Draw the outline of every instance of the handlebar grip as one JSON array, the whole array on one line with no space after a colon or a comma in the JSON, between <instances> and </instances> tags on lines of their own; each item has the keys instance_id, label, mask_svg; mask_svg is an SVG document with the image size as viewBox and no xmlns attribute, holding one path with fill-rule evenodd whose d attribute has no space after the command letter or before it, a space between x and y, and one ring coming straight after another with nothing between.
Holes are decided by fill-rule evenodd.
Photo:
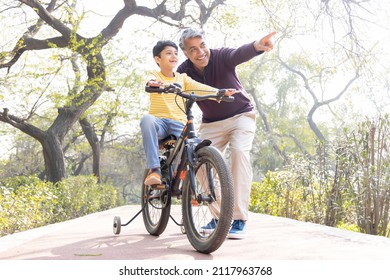
<instances>
[{"instance_id":1,"label":"handlebar grip","mask_svg":"<svg viewBox=\"0 0 390 280\"><path fill-rule=\"evenodd\" d=\"M233 102L235 100L234 96L223 96L221 99L221 101L226 102Z\"/></svg>"},{"instance_id":2,"label":"handlebar grip","mask_svg":"<svg viewBox=\"0 0 390 280\"><path fill-rule=\"evenodd\" d=\"M159 87L145 86L145 91L150 93L154 92L158 92L161 93L165 91L164 88Z\"/></svg>"},{"instance_id":3,"label":"handlebar grip","mask_svg":"<svg viewBox=\"0 0 390 280\"><path fill-rule=\"evenodd\" d=\"M177 83L173 83L175 84L170 84L157 87L150 86L146 85L145 87L145 91L151 93L155 92L160 93L176 93L181 91L181 85Z\"/></svg>"}]
</instances>

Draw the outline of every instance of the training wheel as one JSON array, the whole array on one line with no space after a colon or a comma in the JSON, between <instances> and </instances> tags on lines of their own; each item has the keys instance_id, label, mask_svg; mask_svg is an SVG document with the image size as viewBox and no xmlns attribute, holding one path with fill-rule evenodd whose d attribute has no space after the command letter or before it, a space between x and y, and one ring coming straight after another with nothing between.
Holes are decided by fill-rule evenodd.
<instances>
[{"instance_id":1,"label":"training wheel","mask_svg":"<svg viewBox=\"0 0 390 280\"><path fill-rule=\"evenodd\" d=\"M182 234L186 234L186 232L185 228L183 224L183 219L182 217L181 224L180 228L182 233Z\"/></svg>"},{"instance_id":2,"label":"training wheel","mask_svg":"<svg viewBox=\"0 0 390 280\"><path fill-rule=\"evenodd\" d=\"M113 231L115 235L120 234L121 230L121 220L119 216L115 216L114 218L113 225Z\"/></svg>"}]
</instances>

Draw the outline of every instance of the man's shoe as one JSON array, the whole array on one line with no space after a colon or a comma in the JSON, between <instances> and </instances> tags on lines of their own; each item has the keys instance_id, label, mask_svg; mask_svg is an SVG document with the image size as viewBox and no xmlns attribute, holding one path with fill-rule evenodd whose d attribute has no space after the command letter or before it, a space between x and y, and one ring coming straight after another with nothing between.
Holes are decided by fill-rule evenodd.
<instances>
[{"instance_id":1,"label":"man's shoe","mask_svg":"<svg viewBox=\"0 0 390 280\"><path fill-rule=\"evenodd\" d=\"M218 221L218 220L213 218L207 225L203 226L200 228L200 232L204 233L205 234L211 234L215 229L217 225Z\"/></svg>"},{"instance_id":2,"label":"man's shoe","mask_svg":"<svg viewBox=\"0 0 390 280\"><path fill-rule=\"evenodd\" d=\"M242 239L246 237L246 225L244 221L242 220L234 220L232 224L232 226L229 232L228 233L227 238L232 239Z\"/></svg>"},{"instance_id":3,"label":"man's shoe","mask_svg":"<svg viewBox=\"0 0 390 280\"><path fill-rule=\"evenodd\" d=\"M151 172L146 178L144 182L144 185L160 185L161 183L161 176L160 174L156 172Z\"/></svg>"}]
</instances>

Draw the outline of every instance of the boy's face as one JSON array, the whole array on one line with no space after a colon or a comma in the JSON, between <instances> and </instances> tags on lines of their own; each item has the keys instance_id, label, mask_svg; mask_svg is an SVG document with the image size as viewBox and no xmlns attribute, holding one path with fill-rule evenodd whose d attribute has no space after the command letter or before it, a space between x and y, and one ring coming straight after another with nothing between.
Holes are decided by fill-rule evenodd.
<instances>
[{"instance_id":1,"label":"boy's face","mask_svg":"<svg viewBox=\"0 0 390 280\"><path fill-rule=\"evenodd\" d=\"M167 68L172 69L176 67L178 62L178 52L175 47L170 46L166 46L161 52L159 56L155 56L154 58L156 62L160 67L161 68Z\"/></svg>"}]
</instances>

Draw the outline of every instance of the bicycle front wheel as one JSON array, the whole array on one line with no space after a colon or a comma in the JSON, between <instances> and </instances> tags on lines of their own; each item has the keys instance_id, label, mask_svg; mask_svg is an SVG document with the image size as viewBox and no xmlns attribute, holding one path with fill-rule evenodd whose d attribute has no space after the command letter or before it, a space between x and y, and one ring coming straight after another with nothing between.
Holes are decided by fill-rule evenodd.
<instances>
[{"instance_id":1,"label":"bicycle front wheel","mask_svg":"<svg viewBox=\"0 0 390 280\"><path fill-rule=\"evenodd\" d=\"M190 243L196 250L202 253L210 253L218 249L224 241L230 228L233 211L233 186L231 173L221 153L215 147L207 146L198 150L196 156L197 160L195 170L194 186L191 186L191 179L188 173L183 184L183 191L182 210L185 229ZM211 221L215 221L215 223L208 224Z\"/></svg>"},{"instance_id":2,"label":"bicycle front wheel","mask_svg":"<svg viewBox=\"0 0 390 280\"><path fill-rule=\"evenodd\" d=\"M143 211L142 212L144 224L146 229L151 235L158 236L165 231L170 216L171 198L169 195L167 190L159 190L151 187L142 183L142 198L141 202ZM148 174L148 170L145 170L144 178L143 182Z\"/></svg>"}]
</instances>

